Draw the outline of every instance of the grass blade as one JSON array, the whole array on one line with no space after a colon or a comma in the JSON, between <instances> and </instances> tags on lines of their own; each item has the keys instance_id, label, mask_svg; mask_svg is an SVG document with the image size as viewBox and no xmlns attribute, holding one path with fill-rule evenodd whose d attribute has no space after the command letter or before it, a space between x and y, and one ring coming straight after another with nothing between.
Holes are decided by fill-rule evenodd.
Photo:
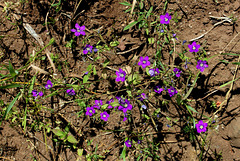
<instances>
[{"instance_id":1,"label":"grass blade","mask_svg":"<svg viewBox=\"0 0 240 161\"><path fill-rule=\"evenodd\" d=\"M5 119L9 112L12 108L15 103L19 97L21 93L20 91L17 95L9 105L6 110L3 117L2 118L0 124L1 126L2 121Z\"/></svg>"}]
</instances>

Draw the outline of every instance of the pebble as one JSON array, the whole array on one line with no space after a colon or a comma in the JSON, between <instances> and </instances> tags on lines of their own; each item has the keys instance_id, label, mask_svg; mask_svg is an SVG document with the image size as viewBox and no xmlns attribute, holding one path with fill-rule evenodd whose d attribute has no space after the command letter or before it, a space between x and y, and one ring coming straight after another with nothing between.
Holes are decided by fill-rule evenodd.
<instances>
[{"instance_id":1,"label":"pebble","mask_svg":"<svg viewBox=\"0 0 240 161\"><path fill-rule=\"evenodd\" d=\"M240 117L235 118L230 124L229 124L225 130L227 131L227 135L230 139L230 142L231 146L238 148L240 148Z\"/></svg>"}]
</instances>

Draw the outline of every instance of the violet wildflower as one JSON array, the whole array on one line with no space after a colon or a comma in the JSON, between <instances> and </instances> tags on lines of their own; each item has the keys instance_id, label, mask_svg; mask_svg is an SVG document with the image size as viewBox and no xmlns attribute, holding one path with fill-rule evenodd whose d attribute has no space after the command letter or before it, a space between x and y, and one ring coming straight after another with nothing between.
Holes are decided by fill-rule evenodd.
<instances>
[{"instance_id":1,"label":"violet wildflower","mask_svg":"<svg viewBox=\"0 0 240 161\"><path fill-rule=\"evenodd\" d=\"M102 100L95 100L95 104L92 106L95 108L100 109L102 105L103 105Z\"/></svg>"},{"instance_id":2,"label":"violet wildflower","mask_svg":"<svg viewBox=\"0 0 240 161\"><path fill-rule=\"evenodd\" d=\"M141 108L145 110L147 109L147 106L146 105L142 105Z\"/></svg>"},{"instance_id":3,"label":"violet wildflower","mask_svg":"<svg viewBox=\"0 0 240 161\"><path fill-rule=\"evenodd\" d=\"M160 72L158 68L156 68L155 71L155 75L159 75Z\"/></svg>"},{"instance_id":4,"label":"violet wildflower","mask_svg":"<svg viewBox=\"0 0 240 161\"><path fill-rule=\"evenodd\" d=\"M94 107L87 107L86 110L86 115L92 116L95 112L95 111Z\"/></svg>"},{"instance_id":5,"label":"violet wildflower","mask_svg":"<svg viewBox=\"0 0 240 161\"><path fill-rule=\"evenodd\" d=\"M196 44L195 40L193 43L188 45L189 50L190 48L189 52L198 52L200 47L200 44Z\"/></svg>"},{"instance_id":6,"label":"violet wildflower","mask_svg":"<svg viewBox=\"0 0 240 161\"><path fill-rule=\"evenodd\" d=\"M49 80L48 80L46 85L45 86L46 89L50 89L53 85L51 81Z\"/></svg>"},{"instance_id":7,"label":"violet wildflower","mask_svg":"<svg viewBox=\"0 0 240 161\"><path fill-rule=\"evenodd\" d=\"M125 114L127 111L128 110L132 110L132 105L130 104L130 100L129 102L126 98L126 100L121 102L119 108L118 106L118 110L122 110Z\"/></svg>"},{"instance_id":8,"label":"violet wildflower","mask_svg":"<svg viewBox=\"0 0 240 161\"><path fill-rule=\"evenodd\" d=\"M72 89L67 89L66 92L68 95L73 95L71 96L75 95L75 91Z\"/></svg>"},{"instance_id":9,"label":"violet wildflower","mask_svg":"<svg viewBox=\"0 0 240 161\"><path fill-rule=\"evenodd\" d=\"M142 140L138 140L138 142L136 143L141 144Z\"/></svg>"},{"instance_id":10,"label":"violet wildflower","mask_svg":"<svg viewBox=\"0 0 240 161\"><path fill-rule=\"evenodd\" d=\"M180 77L180 74L183 72L178 69L179 68L174 68L173 72L175 73L176 77Z\"/></svg>"},{"instance_id":11,"label":"violet wildflower","mask_svg":"<svg viewBox=\"0 0 240 161\"><path fill-rule=\"evenodd\" d=\"M85 45L87 46L83 48L83 53L86 54L90 52L91 54L92 52L92 48L94 47L88 44Z\"/></svg>"},{"instance_id":12,"label":"violet wildflower","mask_svg":"<svg viewBox=\"0 0 240 161\"><path fill-rule=\"evenodd\" d=\"M126 113L124 113L124 117L123 121L124 123L127 119L128 114Z\"/></svg>"},{"instance_id":13,"label":"violet wildflower","mask_svg":"<svg viewBox=\"0 0 240 161\"><path fill-rule=\"evenodd\" d=\"M184 66L186 70L188 68L187 65L188 64L192 64L186 60L188 59L186 59Z\"/></svg>"},{"instance_id":14,"label":"violet wildflower","mask_svg":"<svg viewBox=\"0 0 240 161\"><path fill-rule=\"evenodd\" d=\"M183 40L182 45L183 45L188 41L185 40Z\"/></svg>"},{"instance_id":15,"label":"violet wildflower","mask_svg":"<svg viewBox=\"0 0 240 161\"><path fill-rule=\"evenodd\" d=\"M107 107L109 108L113 108L111 105L112 102L114 102L114 99L111 99L105 103L110 105Z\"/></svg>"},{"instance_id":16,"label":"violet wildflower","mask_svg":"<svg viewBox=\"0 0 240 161\"><path fill-rule=\"evenodd\" d=\"M198 123L197 125L196 123L196 128L198 133L205 132L206 132L208 124L209 123L203 123L203 122L201 119Z\"/></svg>"},{"instance_id":17,"label":"violet wildflower","mask_svg":"<svg viewBox=\"0 0 240 161\"><path fill-rule=\"evenodd\" d=\"M163 91L163 87L162 89L160 85L157 86L156 85L154 91L159 94Z\"/></svg>"},{"instance_id":18,"label":"violet wildflower","mask_svg":"<svg viewBox=\"0 0 240 161\"><path fill-rule=\"evenodd\" d=\"M121 97L120 96L116 96L117 101L118 99L119 104L124 104L125 100Z\"/></svg>"},{"instance_id":19,"label":"violet wildflower","mask_svg":"<svg viewBox=\"0 0 240 161\"><path fill-rule=\"evenodd\" d=\"M100 119L102 119L104 121L108 121L109 114L105 111L99 115L101 116Z\"/></svg>"},{"instance_id":20,"label":"violet wildflower","mask_svg":"<svg viewBox=\"0 0 240 161\"><path fill-rule=\"evenodd\" d=\"M131 147L132 146L132 142L128 140L126 141L125 142L126 147Z\"/></svg>"},{"instance_id":21,"label":"violet wildflower","mask_svg":"<svg viewBox=\"0 0 240 161\"><path fill-rule=\"evenodd\" d=\"M145 68L150 65L150 62L148 61L149 59L149 57L147 56L143 58L141 55L140 60L141 61L137 63L139 64L137 65L142 66L142 68Z\"/></svg>"},{"instance_id":22,"label":"violet wildflower","mask_svg":"<svg viewBox=\"0 0 240 161\"><path fill-rule=\"evenodd\" d=\"M77 23L76 22L75 27L77 29L71 29L72 32L75 32L75 36L86 35L84 29L85 31L85 26L81 26Z\"/></svg>"},{"instance_id":23,"label":"violet wildflower","mask_svg":"<svg viewBox=\"0 0 240 161\"><path fill-rule=\"evenodd\" d=\"M32 90L32 96L35 97L36 100L38 96L43 96L43 92L42 91L38 92L37 90Z\"/></svg>"},{"instance_id":24,"label":"violet wildflower","mask_svg":"<svg viewBox=\"0 0 240 161\"><path fill-rule=\"evenodd\" d=\"M163 24L169 24L171 19L171 14L170 16L167 12L165 15L160 15L160 19L161 19L160 23Z\"/></svg>"},{"instance_id":25,"label":"violet wildflower","mask_svg":"<svg viewBox=\"0 0 240 161\"><path fill-rule=\"evenodd\" d=\"M155 76L155 69L149 69L149 71L148 71L150 76L152 77Z\"/></svg>"},{"instance_id":26,"label":"violet wildflower","mask_svg":"<svg viewBox=\"0 0 240 161\"><path fill-rule=\"evenodd\" d=\"M93 51L96 52L99 50L95 47Z\"/></svg>"},{"instance_id":27,"label":"violet wildflower","mask_svg":"<svg viewBox=\"0 0 240 161\"><path fill-rule=\"evenodd\" d=\"M206 67L207 68L208 67L207 62L207 61L202 60L198 60L198 62L196 63L198 63L196 67L198 70L199 68L202 73Z\"/></svg>"},{"instance_id":28,"label":"violet wildflower","mask_svg":"<svg viewBox=\"0 0 240 161\"><path fill-rule=\"evenodd\" d=\"M173 33L173 39L174 37L177 41L178 40L175 33Z\"/></svg>"},{"instance_id":29,"label":"violet wildflower","mask_svg":"<svg viewBox=\"0 0 240 161\"><path fill-rule=\"evenodd\" d=\"M119 71L116 71L116 76L117 74L116 81L119 82L120 81L124 82L125 80L126 72L124 71L120 68L119 67Z\"/></svg>"},{"instance_id":30,"label":"violet wildflower","mask_svg":"<svg viewBox=\"0 0 240 161\"><path fill-rule=\"evenodd\" d=\"M145 99L147 99L147 95L144 93L143 93L137 97L140 97L138 99L142 101Z\"/></svg>"},{"instance_id":31,"label":"violet wildflower","mask_svg":"<svg viewBox=\"0 0 240 161\"><path fill-rule=\"evenodd\" d=\"M168 92L170 96L171 97L178 93L176 89L175 88L171 86L168 90Z\"/></svg>"}]
</instances>

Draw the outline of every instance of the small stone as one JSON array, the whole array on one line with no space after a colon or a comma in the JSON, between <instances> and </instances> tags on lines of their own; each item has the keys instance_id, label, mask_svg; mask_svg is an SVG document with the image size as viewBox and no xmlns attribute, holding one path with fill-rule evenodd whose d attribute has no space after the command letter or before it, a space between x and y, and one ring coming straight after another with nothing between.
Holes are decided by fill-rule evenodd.
<instances>
[{"instance_id":1,"label":"small stone","mask_svg":"<svg viewBox=\"0 0 240 161\"><path fill-rule=\"evenodd\" d=\"M235 11L239 9L240 7L240 2L239 1L235 1L233 4L233 10Z\"/></svg>"},{"instance_id":2,"label":"small stone","mask_svg":"<svg viewBox=\"0 0 240 161\"><path fill-rule=\"evenodd\" d=\"M228 136L230 140L231 146L238 148L240 148L240 117L235 118L229 125L228 125L226 129L227 133L227 137Z\"/></svg>"}]
</instances>

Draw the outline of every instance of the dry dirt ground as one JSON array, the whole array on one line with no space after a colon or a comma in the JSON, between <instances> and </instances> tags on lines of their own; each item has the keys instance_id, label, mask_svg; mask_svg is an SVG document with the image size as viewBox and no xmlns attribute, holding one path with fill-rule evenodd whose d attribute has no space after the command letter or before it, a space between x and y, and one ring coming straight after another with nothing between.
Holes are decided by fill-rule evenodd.
<instances>
[{"instance_id":1,"label":"dry dirt ground","mask_svg":"<svg viewBox=\"0 0 240 161\"><path fill-rule=\"evenodd\" d=\"M126 55L107 55L111 62L109 66L117 69L132 61L132 55L154 55L153 50L145 44L143 35L130 30L123 32L123 28L133 19L125 11L127 7L119 4L122 0L81 1L78 7L78 1L64 1L61 10L56 14L56 8L51 7L51 2L46 0L39 1L31 0L19 4L13 0L8 1L13 3L7 12L3 12L6 0L0 0L0 57L2 66L10 61L15 68L20 68L25 64L32 53L40 48L38 42L25 30L22 22L30 24L46 45L53 37L56 42L48 49L58 57L58 62L54 62L58 70L61 65L61 70L56 77L71 82L73 78L82 78L82 71L86 71L87 65L81 55L83 45L80 39L75 39L77 47L73 50L65 46L73 35L70 30L76 22L85 25L89 33L98 29L108 43L113 40L124 41L124 45L115 50L120 52L129 50L141 46ZM214 112L210 107L210 101L222 102L227 98L222 110L217 113L216 123L208 131L207 143L208 149L205 160L240 160L240 124L239 113L240 99L239 80L235 81L232 89L229 85L219 89L220 85L239 77L238 66L230 63L223 63L218 60L227 60L231 62L238 62L238 56L229 56L225 55L213 58L208 62L209 66L201 75L196 87L190 98L199 99L193 106L207 116L211 116ZM208 33L197 41L206 49L208 57L221 53L229 53L240 54L240 38L239 34L240 4L239 0L169 0L167 11L175 11L181 18L175 28L180 43L184 40L189 41L207 32ZM77 153L53 142L50 134L45 138L43 132L34 131L29 127L26 133L22 127L9 121L4 121L0 128L0 160L77 160ZM77 117L76 113L80 111L77 104L69 104L59 110L60 115L54 116L56 120L64 121L81 130L83 135L81 145L86 146L86 140L94 139L89 150L93 151L98 143L99 154L106 156L105 160L119 160L119 156L123 146L123 140L118 139L123 137L122 132L106 132L106 130L115 128L129 131L133 130L138 131L122 121L122 116L115 114L111 115L107 125L94 125L87 119ZM170 130L165 124L169 123L164 119L158 120L157 124L163 128L161 134L155 133L153 127L142 124L139 117L139 111L135 110L135 117L139 128L146 129L160 143L159 154L162 160L197 160L197 155L199 151L183 133L179 126L172 126ZM103 80L97 84L97 87L90 87L90 91L95 91L102 100L101 92L116 90L112 85L117 85L110 80ZM12 89L0 89L0 97L4 102L0 107L1 111L5 104L10 103L18 92ZM149 0L147 5L152 6L160 15L165 2L160 0ZM219 21L210 17L226 17L231 16L237 19L235 23L226 22L216 25ZM46 58L35 64L46 71L52 72L51 66ZM29 73L19 78L18 82L23 82L36 73L31 68ZM44 74L37 74L37 80L43 84L50 78ZM104 70L99 67L98 74L115 74L110 70ZM51 102L60 102L64 99L60 97L45 100ZM131 151L128 156L139 154L139 151ZM17 109L24 110L24 105L20 103ZM170 106L168 111L176 112L175 108ZM47 106L54 106L49 103L43 102ZM44 144L46 138L48 146ZM188 66L195 69L194 65ZM132 156L128 160L134 160Z\"/></svg>"}]
</instances>

